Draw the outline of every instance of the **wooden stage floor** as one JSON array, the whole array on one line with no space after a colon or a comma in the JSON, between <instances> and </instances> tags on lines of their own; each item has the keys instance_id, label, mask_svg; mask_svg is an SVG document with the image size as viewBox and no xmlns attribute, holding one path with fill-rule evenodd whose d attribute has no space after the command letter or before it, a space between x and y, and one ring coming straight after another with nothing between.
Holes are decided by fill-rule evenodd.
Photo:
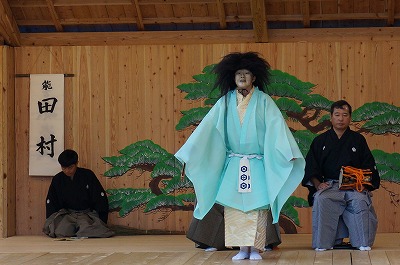
<instances>
[{"instance_id":1,"label":"wooden stage floor","mask_svg":"<svg viewBox=\"0 0 400 265\"><path fill-rule=\"evenodd\" d=\"M277 250L262 253L263 261L231 261L232 256L236 254L236 250L209 252L195 248L193 243L183 235L152 235L118 236L106 239L57 240L43 236L17 236L0 239L0 264L27 264L31 265L58 264L158 264L166 265L193 264L266 264L309 265L316 264L320 265L329 264L345 265L349 264L400 265L400 233L393 233L389 234L377 234L375 245L371 251L346 250L333 250L322 252L316 252L310 248L311 234L282 234L282 243Z\"/></svg>"}]
</instances>

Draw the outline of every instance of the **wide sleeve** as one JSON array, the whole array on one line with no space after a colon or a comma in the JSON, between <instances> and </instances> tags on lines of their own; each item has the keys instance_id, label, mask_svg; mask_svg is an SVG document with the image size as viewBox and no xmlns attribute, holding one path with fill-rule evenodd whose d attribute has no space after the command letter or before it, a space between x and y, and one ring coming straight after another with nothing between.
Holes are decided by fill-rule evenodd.
<instances>
[{"instance_id":1,"label":"wide sleeve","mask_svg":"<svg viewBox=\"0 0 400 265\"><path fill-rule=\"evenodd\" d=\"M272 216L273 216L273 223L278 223L280 211L287 200L296 189L300 183L304 175L305 160L299 149L297 144L280 111L271 98L267 95L266 108L266 131L264 139L264 153L265 175Z\"/></svg>"},{"instance_id":2,"label":"wide sleeve","mask_svg":"<svg viewBox=\"0 0 400 265\"><path fill-rule=\"evenodd\" d=\"M100 219L105 223L107 223L108 219L108 215L109 209L108 199L105 191L100 182L97 178L95 174L90 170L88 170L88 174L90 174L91 184L90 194L92 206L91 208L97 212L99 216Z\"/></svg>"},{"instance_id":3,"label":"wide sleeve","mask_svg":"<svg viewBox=\"0 0 400 265\"><path fill-rule=\"evenodd\" d=\"M362 153L361 151L362 159L361 157L362 164L361 168L366 169L370 169L372 173L372 180L371 182L373 187L366 185L365 187L370 190L374 190L379 188L380 184L380 178L378 170L377 171L375 160L369 148L366 139L361 134L361 141Z\"/></svg>"},{"instance_id":4,"label":"wide sleeve","mask_svg":"<svg viewBox=\"0 0 400 265\"><path fill-rule=\"evenodd\" d=\"M54 176L49 187L46 199L46 219L50 217L53 213L58 212L62 207L60 200L58 196L56 181L57 183L57 178L58 177Z\"/></svg>"},{"instance_id":5,"label":"wide sleeve","mask_svg":"<svg viewBox=\"0 0 400 265\"><path fill-rule=\"evenodd\" d=\"M304 177L302 181L302 185L306 187L311 186L314 184L310 181L314 178L316 178L320 181L323 182L322 176L323 176L320 164L318 161L318 157L320 159L321 154L317 154L316 152L317 148L315 147L319 144L317 144L315 139L314 139L306 156L306 160L305 171Z\"/></svg>"},{"instance_id":6,"label":"wide sleeve","mask_svg":"<svg viewBox=\"0 0 400 265\"><path fill-rule=\"evenodd\" d=\"M316 147L315 149L316 144L315 139L314 139L306 156L306 160L305 171L304 177L302 181L302 186L306 187L307 188L309 192L307 198L307 200L310 206L313 206L314 199L314 195L317 191L316 187L313 184L311 180L314 178L318 179L321 182L323 182L322 175L323 175L321 169L320 165L316 159L320 157L316 153Z\"/></svg>"},{"instance_id":7,"label":"wide sleeve","mask_svg":"<svg viewBox=\"0 0 400 265\"><path fill-rule=\"evenodd\" d=\"M190 136L184 145L178 151L175 156L179 161L186 164L185 168L185 172L187 176L193 184L195 191L197 203L193 214L195 218L202 219L209 211L215 202L226 157L226 149L224 133L224 128L225 96L216 103Z\"/></svg>"}]
</instances>

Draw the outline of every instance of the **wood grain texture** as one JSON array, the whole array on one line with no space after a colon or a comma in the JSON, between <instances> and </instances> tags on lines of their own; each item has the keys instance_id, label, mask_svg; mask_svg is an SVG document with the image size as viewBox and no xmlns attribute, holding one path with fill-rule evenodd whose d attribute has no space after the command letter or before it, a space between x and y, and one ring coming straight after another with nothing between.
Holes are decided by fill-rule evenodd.
<instances>
[{"instance_id":1,"label":"wood grain texture","mask_svg":"<svg viewBox=\"0 0 400 265\"><path fill-rule=\"evenodd\" d=\"M175 265L188 264L233 264L232 258L238 250L232 250L209 252L194 247L194 243L189 240L183 235L159 235L157 236L121 236L104 239L89 239L70 241L60 241L42 236L18 236L0 239L0 264L138 264ZM400 245L394 243L398 237L398 233L391 234L378 234L375 246L371 251L345 250L336 250L321 252L316 252L311 249L311 235L307 234L287 235L282 235L282 244L273 250L261 253L263 259L259 261L242 261L234 263L247 264L285 264L289 265L352 264L365 264L376 265L399 264Z\"/></svg>"},{"instance_id":2,"label":"wood grain texture","mask_svg":"<svg viewBox=\"0 0 400 265\"><path fill-rule=\"evenodd\" d=\"M15 191L16 183L15 152L16 148L15 121L15 100L14 67L9 67L7 66L15 64L13 48L2 46L0 48L0 62L3 67L0 68L0 100L2 103L0 110L0 194L0 236L5 237L15 235L16 231L16 217L15 213L16 201Z\"/></svg>"},{"instance_id":3,"label":"wood grain texture","mask_svg":"<svg viewBox=\"0 0 400 265\"><path fill-rule=\"evenodd\" d=\"M202 101L188 102L177 88L179 84L193 82L192 76L201 72L205 66L218 62L224 54L234 51L258 51L276 68L316 85L313 93L322 95L331 100L346 99L356 108L368 102L380 101L400 106L399 83L398 71L400 62L400 41L388 39L373 41L348 40L342 41L253 44L249 43L208 44L85 46L25 47L15 48L15 68L17 74L52 73L70 73L75 75L66 79L65 118L65 147L76 149L80 155L79 164L94 171L106 189L134 187L143 188L148 186L150 179L149 173L131 172L118 178L108 179L102 175L110 167L102 161L101 157L118 155L118 151L134 142L150 139L171 153L176 152L193 130L176 131L175 126L181 117L180 111L202 106ZM16 78L15 104L16 174L16 235L40 235L45 215L45 198L51 177L28 177L29 78ZM122 219L116 212L110 213L110 224L134 228L145 231L160 230L184 233L188 228L192 213L181 211L169 213L161 212L146 214L140 209L132 212ZM396 216L397 209L383 188L373 193L379 220L378 232L400 232L399 218L387 218L387 216ZM371 149L380 149L390 153L398 151L398 137L386 135L382 136L366 136ZM299 233L311 233L311 209L298 209L301 226L297 228ZM389 190L400 193L400 187L396 184L384 183ZM294 194L305 199L307 192L305 188L299 187ZM6 116L3 107L2 118Z\"/></svg>"}]
</instances>

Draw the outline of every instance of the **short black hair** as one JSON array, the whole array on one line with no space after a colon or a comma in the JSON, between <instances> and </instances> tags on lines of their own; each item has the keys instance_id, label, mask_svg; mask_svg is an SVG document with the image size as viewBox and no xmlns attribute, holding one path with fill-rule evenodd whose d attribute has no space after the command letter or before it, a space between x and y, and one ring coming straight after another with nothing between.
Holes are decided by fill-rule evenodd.
<instances>
[{"instance_id":1,"label":"short black hair","mask_svg":"<svg viewBox=\"0 0 400 265\"><path fill-rule=\"evenodd\" d=\"M340 100L335 102L331 105L330 114L333 115L334 109L345 109L342 107L347 106L349 110L349 114L351 115L352 113L352 109L351 105L346 101L344 100Z\"/></svg>"},{"instance_id":2,"label":"short black hair","mask_svg":"<svg viewBox=\"0 0 400 265\"><path fill-rule=\"evenodd\" d=\"M68 167L78 162L78 155L76 151L70 149L66 149L60 154L58 158L58 162L60 163L61 167Z\"/></svg>"}]
</instances>

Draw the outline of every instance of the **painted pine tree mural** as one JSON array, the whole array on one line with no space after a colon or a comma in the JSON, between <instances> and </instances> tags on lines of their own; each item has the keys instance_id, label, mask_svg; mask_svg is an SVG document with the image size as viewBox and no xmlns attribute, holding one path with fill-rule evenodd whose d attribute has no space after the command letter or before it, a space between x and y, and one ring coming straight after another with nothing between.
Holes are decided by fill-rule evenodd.
<instances>
[{"instance_id":1,"label":"painted pine tree mural","mask_svg":"<svg viewBox=\"0 0 400 265\"><path fill-rule=\"evenodd\" d=\"M193 186L185 176L181 176L182 166L176 158L160 146L149 140L144 140L132 144L119 151L119 155L102 158L112 167L103 174L108 178L121 177L126 177L130 171L151 172L151 179L148 187L139 189L131 188L108 189L111 211L117 211L122 218L135 210L141 209L148 213L153 211L168 210L163 218L168 218L168 212L175 211L190 211L194 210L195 196ZM271 70L271 82L266 91L275 101L285 118L302 130L290 128L304 156L305 156L314 137L330 127L329 114L330 107L333 102L321 95L311 93L315 85L308 82L304 82L289 74L278 70ZM200 100L204 101L204 107L193 108L188 110L181 110L182 116L176 127L176 131L191 129L197 126L220 97L219 89L214 88L215 76L212 72L214 65L205 66L202 73L193 76L194 82L179 85L178 89L186 93L185 99L195 101ZM398 136L400 132L400 107L381 102L367 103L352 112L353 124L358 132L378 135L393 134ZM399 194L386 189L385 182L400 184L400 153L387 153L382 150L372 150L382 181L382 186L390 195L392 203L399 206ZM296 208L308 207L307 199L291 196L281 211L280 225L286 233L297 233L296 227L301 225Z\"/></svg>"}]
</instances>

